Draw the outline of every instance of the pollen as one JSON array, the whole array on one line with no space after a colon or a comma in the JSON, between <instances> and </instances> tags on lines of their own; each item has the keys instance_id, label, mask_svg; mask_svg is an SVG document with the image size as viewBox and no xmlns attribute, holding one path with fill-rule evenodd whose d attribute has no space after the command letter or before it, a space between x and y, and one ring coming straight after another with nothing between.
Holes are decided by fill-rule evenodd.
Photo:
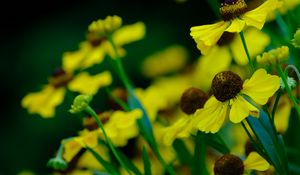
<instances>
[{"instance_id":1,"label":"pollen","mask_svg":"<svg viewBox=\"0 0 300 175\"><path fill-rule=\"evenodd\" d=\"M216 161L214 167L214 171L215 175L242 175L244 171L244 165L242 160L238 157L234 155L230 154L227 154L223 156Z\"/></svg>"},{"instance_id":2,"label":"pollen","mask_svg":"<svg viewBox=\"0 0 300 175\"><path fill-rule=\"evenodd\" d=\"M224 20L224 21L228 21L233 19L246 12L247 10L247 5L244 0L223 0L223 4L222 2L221 5L220 11L221 15Z\"/></svg>"},{"instance_id":3,"label":"pollen","mask_svg":"<svg viewBox=\"0 0 300 175\"><path fill-rule=\"evenodd\" d=\"M217 100L224 102L227 100L234 98L242 89L243 82L241 78L236 74L230 71L225 71L221 72L216 75L215 76L212 82L212 89L213 93Z\"/></svg>"}]
</instances>

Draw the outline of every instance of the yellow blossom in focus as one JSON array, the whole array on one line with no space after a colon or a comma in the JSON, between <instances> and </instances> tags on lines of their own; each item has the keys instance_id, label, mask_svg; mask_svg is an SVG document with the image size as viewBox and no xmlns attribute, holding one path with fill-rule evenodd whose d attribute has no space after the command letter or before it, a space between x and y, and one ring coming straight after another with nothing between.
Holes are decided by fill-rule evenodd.
<instances>
[{"instance_id":1,"label":"yellow blossom in focus","mask_svg":"<svg viewBox=\"0 0 300 175\"><path fill-rule=\"evenodd\" d=\"M267 52L264 52L263 54L256 57L258 63L263 64L268 64L272 65L273 64L277 64L282 63L287 61L289 56L289 48L287 46L283 46L275 49L273 49Z\"/></svg>"},{"instance_id":2,"label":"yellow blossom in focus","mask_svg":"<svg viewBox=\"0 0 300 175\"><path fill-rule=\"evenodd\" d=\"M111 19L112 24L107 24L111 30L110 29L110 34L105 34L101 33L104 29L98 26L105 26L105 20L99 20L90 24L88 36L86 41L80 43L79 50L65 53L63 57L63 64L67 71L73 71L77 69L85 69L94 65L101 63L104 59L106 55L110 56L113 60L116 56L116 54L111 44L108 40L108 35L110 35L116 47L118 56L120 57L124 57L126 53L122 46L139 40L143 39L145 35L145 25L143 22L139 22L129 25L122 26L117 27L119 23L118 20L114 20L112 16Z\"/></svg>"},{"instance_id":3,"label":"yellow blossom in focus","mask_svg":"<svg viewBox=\"0 0 300 175\"><path fill-rule=\"evenodd\" d=\"M30 113L36 113L40 115L45 118L49 118L54 116L56 107L63 102L65 94L67 89L72 91L77 92L84 94L88 94L92 95L97 93L99 88L106 86L111 84L112 78L110 72L106 71L92 76L86 72L82 72L76 75L71 74L64 71L65 70L60 70L59 74L53 76L49 78L49 84L45 85L42 90L38 92L30 93L23 98L21 103L23 107L27 108ZM70 78L63 78L68 77Z\"/></svg>"},{"instance_id":4,"label":"yellow blossom in focus","mask_svg":"<svg viewBox=\"0 0 300 175\"><path fill-rule=\"evenodd\" d=\"M252 76L250 79L248 79L242 83L242 80L235 74L231 72L222 72L216 75L213 82L215 82L212 86L213 91L214 95L207 101L203 109L199 109L195 112L194 117L192 123L195 123L196 128L203 132L210 133L208 132L214 133L218 132L225 121L226 117L229 116L230 121L234 123L239 123L246 118L250 114L258 117L259 110L242 96L244 94L248 96L255 102L260 105L266 104L269 98L279 89L280 85L280 78L277 76L268 74L264 69L258 69ZM229 87L230 91L226 90L226 86ZM222 83L224 83L225 87L224 88ZM236 88L236 90L232 89Z\"/></svg>"},{"instance_id":5,"label":"yellow blossom in focus","mask_svg":"<svg viewBox=\"0 0 300 175\"><path fill-rule=\"evenodd\" d=\"M142 116L142 111L138 109L136 109L129 112L119 111L114 111L109 118L109 120L104 124L104 128L107 134L107 135L115 146L124 146L127 144L128 140L135 137L139 134L139 130L137 124L137 120L141 118ZM102 131L100 131L101 135L100 137L104 137L102 133Z\"/></svg>"},{"instance_id":6,"label":"yellow blossom in focus","mask_svg":"<svg viewBox=\"0 0 300 175\"><path fill-rule=\"evenodd\" d=\"M187 50L182 46L178 45L173 45L162 51L156 53L146 58L145 59L142 66L142 70L144 75L148 77L155 77L170 73L177 71L181 69L185 66L188 56Z\"/></svg>"},{"instance_id":7,"label":"yellow blossom in focus","mask_svg":"<svg viewBox=\"0 0 300 175\"><path fill-rule=\"evenodd\" d=\"M264 171L269 169L270 165L267 161L256 152L251 152L244 161L243 164L244 162L244 167L245 171L253 170Z\"/></svg>"},{"instance_id":8,"label":"yellow blossom in focus","mask_svg":"<svg viewBox=\"0 0 300 175\"><path fill-rule=\"evenodd\" d=\"M279 4L278 0L268 0L258 7L250 11L241 13L241 12L238 13L234 10L239 10L244 11L247 6L243 0L239 0L236 2L244 5L243 9L238 9L242 7L232 7L237 9L230 9L232 10L227 9L228 13L233 13L229 15L237 16L229 19L225 19L225 21L221 21L214 24L205 25L192 27L190 35L191 35L197 44L197 47L201 52L204 55L208 54L213 46L215 46L218 41L222 35L226 31L232 33L238 33L242 31L246 26L252 26L258 29L262 29L263 26L266 20L267 14L277 8ZM231 5L225 3L224 7L230 7ZM224 15L227 16L227 14Z\"/></svg>"}]
</instances>

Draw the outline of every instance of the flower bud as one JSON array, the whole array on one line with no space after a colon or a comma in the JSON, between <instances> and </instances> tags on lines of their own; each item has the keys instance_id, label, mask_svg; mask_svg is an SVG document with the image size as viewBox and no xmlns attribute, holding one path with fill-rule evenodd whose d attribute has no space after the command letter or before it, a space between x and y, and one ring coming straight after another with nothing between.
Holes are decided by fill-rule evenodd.
<instances>
[{"instance_id":1,"label":"flower bud","mask_svg":"<svg viewBox=\"0 0 300 175\"><path fill-rule=\"evenodd\" d=\"M78 95L74 100L72 106L71 104L71 109L69 110L70 112L75 114L76 113L82 112L84 110L88 107L91 100L92 100L92 96L88 95Z\"/></svg>"},{"instance_id":2,"label":"flower bud","mask_svg":"<svg viewBox=\"0 0 300 175\"><path fill-rule=\"evenodd\" d=\"M297 30L294 35L294 37L291 41L291 43L295 46L293 47L300 48L300 29L297 29Z\"/></svg>"}]
</instances>

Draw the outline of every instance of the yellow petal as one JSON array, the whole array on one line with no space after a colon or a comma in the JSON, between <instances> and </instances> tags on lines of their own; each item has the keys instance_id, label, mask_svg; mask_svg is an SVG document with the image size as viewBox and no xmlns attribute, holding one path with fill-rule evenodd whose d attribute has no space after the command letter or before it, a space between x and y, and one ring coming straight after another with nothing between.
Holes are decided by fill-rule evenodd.
<instances>
[{"instance_id":1,"label":"yellow petal","mask_svg":"<svg viewBox=\"0 0 300 175\"><path fill-rule=\"evenodd\" d=\"M262 69L258 69L252 76L251 78L246 80L243 85L242 93L247 95L258 104L262 105L266 104L269 98L279 89L280 85L280 79L278 76L274 75L267 74L266 70Z\"/></svg>"},{"instance_id":2,"label":"yellow petal","mask_svg":"<svg viewBox=\"0 0 300 175\"><path fill-rule=\"evenodd\" d=\"M165 129L163 140L164 144L171 146L173 142L176 138L184 138L189 136L190 135L190 131L194 128L189 126L191 125L189 125L192 118L190 116L186 116L186 117L181 118L173 124Z\"/></svg>"},{"instance_id":3,"label":"yellow petal","mask_svg":"<svg viewBox=\"0 0 300 175\"><path fill-rule=\"evenodd\" d=\"M236 18L232 20L230 24L226 30L228 32L234 33L238 33L242 31L244 28L246 23L244 23L246 22L238 18Z\"/></svg>"},{"instance_id":4,"label":"yellow petal","mask_svg":"<svg viewBox=\"0 0 300 175\"><path fill-rule=\"evenodd\" d=\"M64 143L64 149L63 156L64 160L67 160L65 161L70 162L82 148L81 144L76 141L73 139Z\"/></svg>"},{"instance_id":5,"label":"yellow petal","mask_svg":"<svg viewBox=\"0 0 300 175\"><path fill-rule=\"evenodd\" d=\"M251 152L248 156L244 162L244 166L245 170L253 170L264 171L268 169L269 169L270 166L268 162L264 159L256 152Z\"/></svg>"},{"instance_id":6,"label":"yellow petal","mask_svg":"<svg viewBox=\"0 0 300 175\"><path fill-rule=\"evenodd\" d=\"M106 86L111 84L112 80L112 79L111 75L109 71L105 71L105 72L92 76L87 73L88 72L83 72L79 74L68 84L68 88L73 91L79 92L83 94L92 94L90 95L96 94L99 88Z\"/></svg>"},{"instance_id":7,"label":"yellow petal","mask_svg":"<svg viewBox=\"0 0 300 175\"><path fill-rule=\"evenodd\" d=\"M239 123L243 120L251 113L258 113L259 111L257 108L245 100L242 96L238 95L233 99L232 98L232 102L229 116L231 121L234 123Z\"/></svg>"},{"instance_id":8,"label":"yellow petal","mask_svg":"<svg viewBox=\"0 0 300 175\"><path fill-rule=\"evenodd\" d=\"M43 87L42 91L28 94L23 98L21 103L23 107L27 108L30 113L36 113L42 116L42 117L49 118L54 116L55 114L55 108L60 104L63 102L65 93L65 88L55 88L50 85L46 85L48 86Z\"/></svg>"},{"instance_id":9,"label":"yellow petal","mask_svg":"<svg viewBox=\"0 0 300 175\"><path fill-rule=\"evenodd\" d=\"M262 29L263 26L266 20L266 18L269 12L270 12L277 8L280 4L278 1L279 0L268 0L255 9L245 13L246 14L241 15L241 19L245 21L248 26L252 26L257 28L258 29Z\"/></svg>"},{"instance_id":10,"label":"yellow petal","mask_svg":"<svg viewBox=\"0 0 300 175\"><path fill-rule=\"evenodd\" d=\"M249 28L246 30L244 30L244 33L249 53L251 58L252 58L263 52L270 42L270 37L266 34L255 28ZM246 54L241 40L240 37L235 37L233 41L231 42L230 46L235 62L240 65L247 65L248 63L247 55Z\"/></svg>"},{"instance_id":11,"label":"yellow petal","mask_svg":"<svg viewBox=\"0 0 300 175\"><path fill-rule=\"evenodd\" d=\"M119 46L126 44L143 39L144 38L146 29L145 28L145 24L142 22L137 22L137 23L130 25L123 26L123 27L114 32L113 37L113 39L116 45Z\"/></svg>"},{"instance_id":12,"label":"yellow petal","mask_svg":"<svg viewBox=\"0 0 300 175\"><path fill-rule=\"evenodd\" d=\"M199 130L204 132L207 133L212 132L210 133L215 133L219 131L224 122L226 117L228 114L229 107L229 103L227 102L219 102L213 95L206 103L203 109L198 109L195 113L191 122L194 123Z\"/></svg>"},{"instance_id":13,"label":"yellow petal","mask_svg":"<svg viewBox=\"0 0 300 175\"><path fill-rule=\"evenodd\" d=\"M220 21L220 22L213 24L198 26L193 27L192 26L190 35L191 35L197 44L198 49L200 50L203 55L207 55L210 49L210 48L214 46L220 38L228 26L229 26L230 22L228 22Z\"/></svg>"}]
</instances>

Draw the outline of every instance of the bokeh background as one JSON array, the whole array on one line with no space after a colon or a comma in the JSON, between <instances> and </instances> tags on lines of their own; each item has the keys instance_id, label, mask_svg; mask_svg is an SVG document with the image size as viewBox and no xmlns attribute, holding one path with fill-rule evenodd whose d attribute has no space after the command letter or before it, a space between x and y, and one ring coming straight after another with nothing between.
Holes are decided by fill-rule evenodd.
<instances>
[{"instance_id":1,"label":"bokeh background","mask_svg":"<svg viewBox=\"0 0 300 175\"><path fill-rule=\"evenodd\" d=\"M206 0L189 0L183 3L179 3L174 0L154 1L95 0L77 1L66 0L62 1L56 0L32 1L8 1L6 5L1 5L1 45L0 76L2 81L1 86L1 115L0 130L1 144L0 174L6 175L15 174L23 170L31 170L37 174L46 174L52 171L46 165L48 159L52 157L59 145L61 139L75 135L80 127L80 119L68 113L70 101L65 103L57 109L57 117L50 119L44 119L36 115L28 114L26 110L21 107L20 101L27 93L37 91L43 84L47 83L48 76L61 65L61 57L64 52L76 50L80 41L84 40L88 25L94 20L115 14L121 16L125 24L141 21L145 22L147 29L146 36L144 40L125 46L128 51L128 56L124 62L125 68L129 70L129 75L138 87L146 87L150 80L145 79L140 72L140 64L143 58L172 44L180 44L187 47L190 54L188 62L193 62L200 54L188 33L191 26L209 23L216 19Z\"/></svg>"}]
</instances>

